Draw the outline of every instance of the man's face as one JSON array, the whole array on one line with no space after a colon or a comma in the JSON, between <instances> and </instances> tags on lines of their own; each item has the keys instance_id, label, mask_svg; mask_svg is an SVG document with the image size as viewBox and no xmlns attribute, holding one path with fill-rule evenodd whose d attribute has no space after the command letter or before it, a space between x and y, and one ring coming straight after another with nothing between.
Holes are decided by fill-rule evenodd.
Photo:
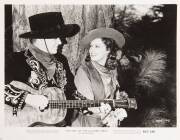
<instances>
[{"instance_id":1,"label":"man's face","mask_svg":"<svg viewBox=\"0 0 180 140\"><path fill-rule=\"evenodd\" d=\"M62 43L62 42L60 38L57 38L53 39L45 39L46 43L48 49L50 54L56 54L58 49L58 46L63 44Z\"/></svg>"}]
</instances>

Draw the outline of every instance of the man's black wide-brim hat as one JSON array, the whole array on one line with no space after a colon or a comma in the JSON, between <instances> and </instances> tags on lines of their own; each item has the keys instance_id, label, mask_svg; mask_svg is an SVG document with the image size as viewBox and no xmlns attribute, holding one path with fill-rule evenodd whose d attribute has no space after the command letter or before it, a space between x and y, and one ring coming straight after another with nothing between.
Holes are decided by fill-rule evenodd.
<instances>
[{"instance_id":1,"label":"man's black wide-brim hat","mask_svg":"<svg viewBox=\"0 0 180 140\"><path fill-rule=\"evenodd\" d=\"M71 37L78 33L80 29L79 25L75 24L65 24L62 16L61 12L48 12L46 13L42 13L34 15L29 17L29 22L31 31L29 32L24 33L20 35L19 36L19 37L26 38L35 38L39 39L46 38L55 38L59 37L62 38Z\"/></svg>"}]
</instances>

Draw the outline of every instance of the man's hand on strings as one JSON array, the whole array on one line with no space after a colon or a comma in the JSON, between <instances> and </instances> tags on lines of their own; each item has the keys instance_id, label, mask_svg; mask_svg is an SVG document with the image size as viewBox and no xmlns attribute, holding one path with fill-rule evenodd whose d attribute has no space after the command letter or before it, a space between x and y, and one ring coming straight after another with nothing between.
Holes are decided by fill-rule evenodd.
<instances>
[{"instance_id":1,"label":"man's hand on strings","mask_svg":"<svg viewBox=\"0 0 180 140\"><path fill-rule=\"evenodd\" d=\"M26 98L25 103L28 104L33 107L40 110L41 111L45 109L48 105L48 101L47 97L46 97L43 95L36 95L28 94Z\"/></svg>"}]
</instances>

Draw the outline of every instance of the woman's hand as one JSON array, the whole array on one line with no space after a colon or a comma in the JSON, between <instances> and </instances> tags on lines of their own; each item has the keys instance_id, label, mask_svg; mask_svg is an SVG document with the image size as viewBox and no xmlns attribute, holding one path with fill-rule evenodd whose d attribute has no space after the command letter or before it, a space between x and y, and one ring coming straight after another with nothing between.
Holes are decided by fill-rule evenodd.
<instances>
[{"instance_id":1,"label":"woman's hand","mask_svg":"<svg viewBox=\"0 0 180 140\"><path fill-rule=\"evenodd\" d=\"M99 107L92 107L88 108L88 111L90 111L95 114L99 115L101 118L102 120L109 112L110 114L111 108L112 107L108 104L101 103L101 106Z\"/></svg>"},{"instance_id":2,"label":"woman's hand","mask_svg":"<svg viewBox=\"0 0 180 140\"><path fill-rule=\"evenodd\" d=\"M128 98L128 94L124 91L120 91L122 92L117 92L116 95L116 99L127 99Z\"/></svg>"},{"instance_id":3,"label":"woman's hand","mask_svg":"<svg viewBox=\"0 0 180 140\"><path fill-rule=\"evenodd\" d=\"M33 107L41 111L42 110L44 110L48 105L48 99L43 95L36 95L28 94L25 100L25 103L28 104Z\"/></svg>"},{"instance_id":4,"label":"woman's hand","mask_svg":"<svg viewBox=\"0 0 180 140\"><path fill-rule=\"evenodd\" d=\"M124 120L124 118L128 117L127 116L127 113L125 109L121 108L116 109L115 111L111 111L109 115L106 117L105 118L102 122L104 122L102 123L109 127L116 127L120 125L120 122Z\"/></svg>"},{"instance_id":5,"label":"woman's hand","mask_svg":"<svg viewBox=\"0 0 180 140\"><path fill-rule=\"evenodd\" d=\"M101 106L99 107L94 107L88 108L88 110L100 116L103 124L104 124L109 127L115 127L119 126L121 121L122 121L127 117L127 113L125 109L121 108L118 108L113 111L111 110L111 106L108 104L101 103Z\"/></svg>"}]
</instances>

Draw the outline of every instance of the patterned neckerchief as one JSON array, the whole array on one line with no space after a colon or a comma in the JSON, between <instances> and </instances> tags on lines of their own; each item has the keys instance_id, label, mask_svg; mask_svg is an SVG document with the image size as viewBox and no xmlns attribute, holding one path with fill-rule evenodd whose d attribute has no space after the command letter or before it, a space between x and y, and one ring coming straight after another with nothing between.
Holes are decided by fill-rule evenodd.
<instances>
[{"instance_id":1,"label":"patterned neckerchief","mask_svg":"<svg viewBox=\"0 0 180 140\"><path fill-rule=\"evenodd\" d=\"M29 78L29 82L32 87L36 89L41 90L47 87L52 87L54 86L59 88L63 90L64 92L64 87L67 83L66 72L64 68L63 69L63 64L55 58L54 58L53 62L56 64L55 71L55 72L52 78L51 79L48 75L47 69L43 66L43 64L36 59L28 49L25 53L26 59L27 64L31 67L32 71L31 72L31 77ZM33 76L34 75L36 76Z\"/></svg>"}]
</instances>

